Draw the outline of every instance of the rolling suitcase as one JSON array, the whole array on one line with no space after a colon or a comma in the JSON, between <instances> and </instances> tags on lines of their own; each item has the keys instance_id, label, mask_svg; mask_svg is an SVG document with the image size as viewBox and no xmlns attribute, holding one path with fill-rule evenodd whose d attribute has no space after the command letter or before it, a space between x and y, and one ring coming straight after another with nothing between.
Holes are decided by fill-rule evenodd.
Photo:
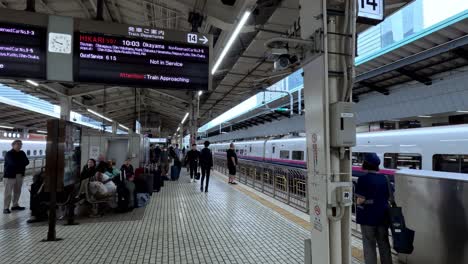
<instances>
[{"instance_id":1,"label":"rolling suitcase","mask_svg":"<svg viewBox=\"0 0 468 264\"><path fill-rule=\"evenodd\" d=\"M131 207L129 203L130 199L130 193L126 186L126 179L125 170L124 173L120 173L119 179L117 183L117 199L118 197L117 204L117 210L120 212L125 212L129 211L130 207Z\"/></svg>"},{"instance_id":2,"label":"rolling suitcase","mask_svg":"<svg viewBox=\"0 0 468 264\"><path fill-rule=\"evenodd\" d=\"M134 181L136 190L135 188L136 193L152 193L153 185L152 180L153 176L147 172L145 167L142 172L138 174L136 172Z\"/></svg>"}]
</instances>

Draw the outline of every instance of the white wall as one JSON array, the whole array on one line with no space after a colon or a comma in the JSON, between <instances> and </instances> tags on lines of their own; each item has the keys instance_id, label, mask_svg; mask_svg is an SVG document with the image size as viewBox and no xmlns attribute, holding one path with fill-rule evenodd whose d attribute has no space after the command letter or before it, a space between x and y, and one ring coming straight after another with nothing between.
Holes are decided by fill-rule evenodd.
<instances>
[{"instance_id":1,"label":"white wall","mask_svg":"<svg viewBox=\"0 0 468 264\"><path fill-rule=\"evenodd\" d=\"M126 135L114 135L106 133L107 134L98 134L92 130L84 129L82 135L81 150L82 148L81 157L81 168L85 165L90 157L90 150L94 147L99 147L99 154L102 154L106 156L108 150L109 140L116 139L127 139L129 143L126 155L132 157L132 164L135 168L139 167L140 161L144 160L143 154L140 150L142 146L142 136L138 134ZM119 166L122 164L116 164Z\"/></svg>"}]
</instances>

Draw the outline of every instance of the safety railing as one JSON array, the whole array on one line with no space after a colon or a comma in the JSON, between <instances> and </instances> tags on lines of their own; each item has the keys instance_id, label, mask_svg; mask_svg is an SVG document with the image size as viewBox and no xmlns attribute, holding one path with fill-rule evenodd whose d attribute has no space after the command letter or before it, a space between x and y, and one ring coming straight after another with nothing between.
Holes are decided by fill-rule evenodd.
<instances>
[{"instance_id":1,"label":"safety railing","mask_svg":"<svg viewBox=\"0 0 468 264\"><path fill-rule=\"evenodd\" d=\"M239 160L238 169L236 177L239 182L251 187L256 190L261 192L300 210L307 213L309 212L307 181L307 171L303 169L279 165L247 160ZM214 168L218 171L224 174L228 174L227 162L225 156L214 157Z\"/></svg>"},{"instance_id":2,"label":"safety railing","mask_svg":"<svg viewBox=\"0 0 468 264\"><path fill-rule=\"evenodd\" d=\"M34 175L39 172L42 167L45 167L45 157L36 158L29 158L30 163L26 168L26 175ZM0 160L0 178L3 178L4 170L4 161L2 160Z\"/></svg>"}]
</instances>

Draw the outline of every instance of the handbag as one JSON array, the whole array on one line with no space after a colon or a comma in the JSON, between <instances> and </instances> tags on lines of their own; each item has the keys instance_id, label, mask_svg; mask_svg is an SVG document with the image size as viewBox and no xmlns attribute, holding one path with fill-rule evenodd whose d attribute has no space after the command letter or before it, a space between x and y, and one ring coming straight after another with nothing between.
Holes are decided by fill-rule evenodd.
<instances>
[{"instance_id":1,"label":"handbag","mask_svg":"<svg viewBox=\"0 0 468 264\"><path fill-rule=\"evenodd\" d=\"M388 186L390 206L388 210L389 219L390 227L392 235L393 243L393 247L396 252L404 254L411 254L414 249L414 244L415 231L407 228L404 217L401 207L397 206L389 179L387 178L387 184Z\"/></svg>"}]
</instances>

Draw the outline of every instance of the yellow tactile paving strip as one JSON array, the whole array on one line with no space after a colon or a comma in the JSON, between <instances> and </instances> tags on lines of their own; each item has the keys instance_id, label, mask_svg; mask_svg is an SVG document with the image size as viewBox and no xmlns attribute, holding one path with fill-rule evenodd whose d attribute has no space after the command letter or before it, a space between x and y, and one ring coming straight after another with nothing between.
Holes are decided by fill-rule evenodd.
<instances>
[{"instance_id":1,"label":"yellow tactile paving strip","mask_svg":"<svg viewBox=\"0 0 468 264\"><path fill-rule=\"evenodd\" d=\"M257 201L267 207L275 211L284 217L293 222L299 225L305 229L311 231L311 224L303 219L278 206L271 202L246 189L241 185L235 185L233 187ZM362 262L364 261L363 253L360 249L353 246L352 249L352 257L353 257Z\"/></svg>"}]
</instances>

